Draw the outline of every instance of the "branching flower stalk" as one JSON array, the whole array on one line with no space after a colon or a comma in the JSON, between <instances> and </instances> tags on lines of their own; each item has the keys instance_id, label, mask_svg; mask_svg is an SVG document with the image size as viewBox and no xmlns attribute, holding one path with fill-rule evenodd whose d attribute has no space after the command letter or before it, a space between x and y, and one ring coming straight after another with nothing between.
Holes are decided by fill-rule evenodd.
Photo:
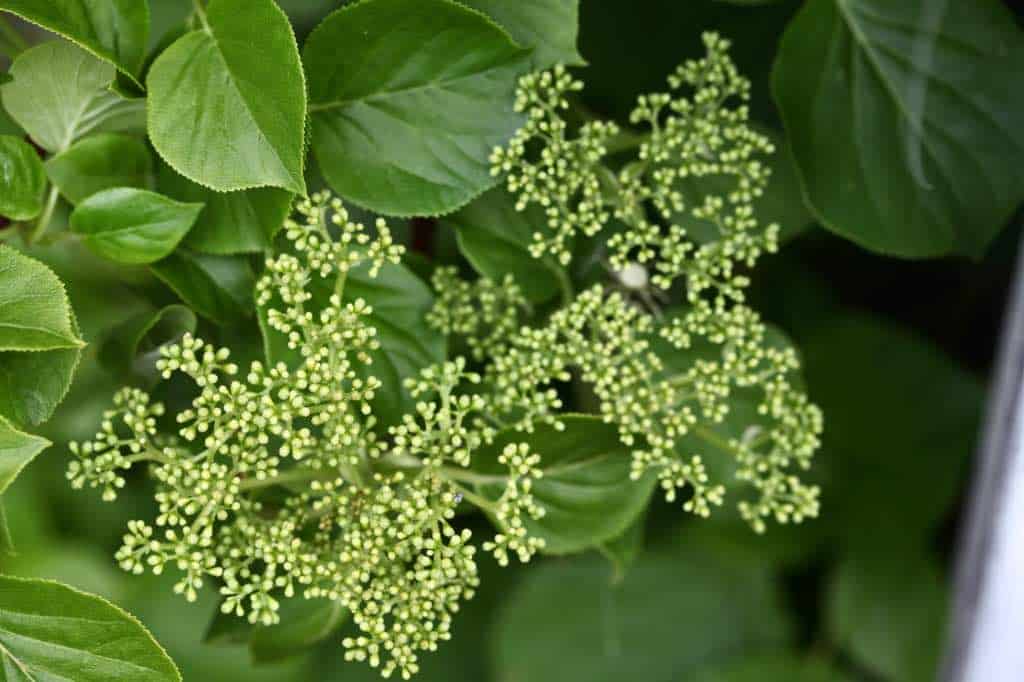
<instances>
[{"instance_id":1,"label":"branching flower stalk","mask_svg":"<svg viewBox=\"0 0 1024 682\"><path fill-rule=\"evenodd\" d=\"M469 354L426 368L403 384L416 409L385 429L370 406L382 383L373 373L372 354L379 346L370 303L345 295L349 271L362 267L372 278L404 253L381 220L372 232L350 219L341 202L322 193L297 203L297 218L286 222L287 247L268 261L255 293L269 328L286 339L296 362L233 364L229 351L190 336L162 349L158 368L165 379L184 374L195 386L190 406L174 415L174 432L160 433L167 410L138 388L120 390L92 442L72 445L71 485L102 488L104 499L115 499L129 469L143 463L155 481L159 513L152 522L132 521L116 558L127 571L177 569L183 575L174 588L191 601L209 581L220 587L222 610L265 625L277 622L281 597L337 600L350 612L358 633L343 640L346 656L408 679L419 670L418 657L451 637L452 616L478 586L476 546L454 518L459 504L477 505L497 523L498 533L482 545L500 563L527 561L546 545L532 529L546 512L532 492L544 475L544 456L530 445L529 436L541 423L562 429L559 384L575 378L591 385L602 416L632 451L632 477L658 476L666 497L701 517L723 502L730 484L753 492L736 505L757 532L768 519L795 523L818 512L817 489L800 481L796 472L809 466L822 426L821 414L793 384L799 364L794 350L776 342L756 313L744 304L745 268L776 246L777 228L759 229L751 211L769 176L757 156L771 151L768 142L745 126L746 110L728 106L749 89L728 59L725 41L707 35L708 58L684 65L670 80L673 89L692 88L692 97L642 96L632 119L652 127L634 162L613 173L604 163L606 141L618 130L612 123L587 123L572 138L562 117L566 94L582 87L562 69L523 77L516 101L529 122L492 160L522 208L537 203L547 212L532 249L534 256L569 264L576 234L597 235L615 218L629 226L607 240L610 264L619 269L636 262L655 271L650 283L663 290L682 279L688 304L682 312L656 320L625 294L595 285L544 318L531 309L514 280L463 282L453 269L438 268L432 279L438 295L428 323L465 341ZM733 189L689 205L676 181L713 175L733 179ZM715 224L720 237L697 244L671 220L685 211ZM476 457L501 434L513 435L497 456L502 476L476 471ZM739 430L732 429L737 401L753 402L757 416ZM713 481L708 456L731 462L733 476ZM503 483L502 492L486 498L477 485Z\"/></svg>"}]
</instances>

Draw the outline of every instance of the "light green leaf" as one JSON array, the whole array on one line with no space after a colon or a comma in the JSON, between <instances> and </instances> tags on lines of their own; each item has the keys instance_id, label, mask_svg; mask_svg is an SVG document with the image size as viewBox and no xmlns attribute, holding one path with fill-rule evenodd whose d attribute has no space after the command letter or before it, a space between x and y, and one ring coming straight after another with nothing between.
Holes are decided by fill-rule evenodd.
<instances>
[{"instance_id":1,"label":"light green leaf","mask_svg":"<svg viewBox=\"0 0 1024 682\"><path fill-rule=\"evenodd\" d=\"M100 350L99 359L107 367L126 374L142 377L148 380L155 380L158 375L155 366L161 347L179 340L186 333L194 333L197 322L195 314L186 306L174 304L158 310L141 313L113 328Z\"/></svg>"},{"instance_id":2,"label":"light green leaf","mask_svg":"<svg viewBox=\"0 0 1024 682\"><path fill-rule=\"evenodd\" d=\"M0 496L0 556L13 554L15 551L15 547L7 521L6 513L2 496Z\"/></svg>"},{"instance_id":3,"label":"light green leaf","mask_svg":"<svg viewBox=\"0 0 1024 682\"><path fill-rule=\"evenodd\" d=\"M577 37L579 29L579 0L519 0L515 3L504 0L462 0L463 4L470 6L490 16L509 33L516 42L532 49L531 62L535 69L544 69L559 63L571 66L583 66L587 63L577 50Z\"/></svg>"},{"instance_id":4,"label":"light green leaf","mask_svg":"<svg viewBox=\"0 0 1024 682\"><path fill-rule=\"evenodd\" d=\"M503 30L480 14L448 0L365 0L333 12L308 38L303 52L309 83L313 150L327 183L345 199L380 213L394 215L435 215L453 211L496 183L489 173L488 157L494 146L504 143L522 121L511 107L515 79L528 65L528 52L516 46Z\"/></svg>"},{"instance_id":5,"label":"light green leaf","mask_svg":"<svg viewBox=\"0 0 1024 682\"><path fill-rule=\"evenodd\" d=\"M957 365L932 344L899 328L866 316L849 316L823 326L803 342L807 381L826 417L820 460L833 484L822 488L822 521L845 546L877 547L887 542L898 547L928 535L944 520L960 489L975 443L984 393L983 382Z\"/></svg>"},{"instance_id":6,"label":"light green leaf","mask_svg":"<svg viewBox=\"0 0 1024 682\"><path fill-rule=\"evenodd\" d=\"M789 135L808 201L821 222L832 231L876 252L908 257L929 257L958 252L979 257L1024 197L1024 176L1018 171L1024 161L1024 130L1018 120L1024 108L1024 90L1019 85L1024 53L1024 37L1009 10L998 0L964 2L925 0L823 0L807 3L786 30L774 68L773 89Z\"/></svg>"},{"instance_id":7,"label":"light green leaf","mask_svg":"<svg viewBox=\"0 0 1024 682\"><path fill-rule=\"evenodd\" d=\"M81 236L85 245L99 255L126 264L152 263L168 255L174 249L191 227L202 209L202 204L191 204L178 202L153 192L132 188L113 188L91 196L80 204L70 216L70 229Z\"/></svg>"},{"instance_id":8,"label":"light green leaf","mask_svg":"<svg viewBox=\"0 0 1024 682\"><path fill-rule=\"evenodd\" d=\"M63 348L78 348L84 345L75 329L70 306L63 285L57 276L43 264L0 243L0 351L36 351Z\"/></svg>"},{"instance_id":9,"label":"light green leaf","mask_svg":"<svg viewBox=\"0 0 1024 682\"><path fill-rule=\"evenodd\" d=\"M305 195L304 168L304 129L306 113L306 88L295 38L286 15L270 0L211 0L206 10L202 29L185 34L155 60L146 78L149 90L148 129L153 146L171 167L193 181L221 192L265 186L281 187Z\"/></svg>"},{"instance_id":10,"label":"light green leaf","mask_svg":"<svg viewBox=\"0 0 1024 682\"><path fill-rule=\"evenodd\" d=\"M922 556L907 556L904 552L853 557L842 563L833 579L828 608L828 626L835 641L860 664L881 678L898 682L912 682L935 678L943 642L947 608L945 587L934 565Z\"/></svg>"},{"instance_id":11,"label":"light green leaf","mask_svg":"<svg viewBox=\"0 0 1024 682\"><path fill-rule=\"evenodd\" d=\"M0 97L6 110L37 144L53 154L67 149L78 139L92 132L105 131L141 130L145 104L143 100L124 100L108 90L114 76L114 68L68 42L56 40L40 44L23 52L9 69L14 81L0 87Z\"/></svg>"},{"instance_id":12,"label":"light green leaf","mask_svg":"<svg viewBox=\"0 0 1024 682\"><path fill-rule=\"evenodd\" d=\"M0 139L0 215L15 220L29 220L37 216L42 209L46 178L39 155L29 144L14 136L2 135Z\"/></svg>"},{"instance_id":13,"label":"light green leaf","mask_svg":"<svg viewBox=\"0 0 1024 682\"><path fill-rule=\"evenodd\" d=\"M738 651L763 649L782 645L789 637L789 628L779 604L773 576L719 559L704 548L695 545L671 552L648 553L641 557L622 583L610 585L607 566L598 556L536 565L527 572L515 593L508 597L496 627L496 664L504 679L534 682L621 682L625 680L668 682L690 680L696 668L733 659Z\"/></svg>"},{"instance_id":14,"label":"light green leaf","mask_svg":"<svg viewBox=\"0 0 1024 682\"><path fill-rule=\"evenodd\" d=\"M162 164L158 174L158 187L161 192L178 200L205 203L204 208L184 241L185 245L200 252L223 255L267 251L272 247L273 238L283 225L291 206L292 194L276 188L262 188L226 193L215 192L194 183Z\"/></svg>"},{"instance_id":15,"label":"light green leaf","mask_svg":"<svg viewBox=\"0 0 1024 682\"><path fill-rule=\"evenodd\" d=\"M137 85L146 50L149 28L149 2L137 0L0 0L0 10L6 10L65 37L118 68Z\"/></svg>"},{"instance_id":16,"label":"light green leaf","mask_svg":"<svg viewBox=\"0 0 1024 682\"><path fill-rule=\"evenodd\" d=\"M51 445L46 439L19 431L0 415L0 496L4 493L25 466L39 453Z\"/></svg>"},{"instance_id":17,"label":"light green leaf","mask_svg":"<svg viewBox=\"0 0 1024 682\"><path fill-rule=\"evenodd\" d=\"M141 139L123 134L102 133L82 139L63 152L47 160L45 164L46 173L62 195L72 204L76 204L101 191L117 187L151 188L153 180L153 161L148 148Z\"/></svg>"},{"instance_id":18,"label":"light green leaf","mask_svg":"<svg viewBox=\"0 0 1024 682\"><path fill-rule=\"evenodd\" d=\"M180 247L168 257L150 266L153 273L173 290L188 306L199 314L217 323L224 324L252 315L254 275L247 259L243 257L204 255Z\"/></svg>"},{"instance_id":19,"label":"light green leaf","mask_svg":"<svg viewBox=\"0 0 1024 682\"><path fill-rule=\"evenodd\" d=\"M552 554L571 553L594 547L618 537L640 518L648 503L656 483L653 474L634 482L629 478L632 460L630 449L621 443L616 427L594 416L572 415L561 419L566 427L560 431L548 425L538 426L532 434L506 430L499 434L493 444L482 447L474 453L471 470L475 473L495 480L477 485L478 492L491 500L498 500L504 492L508 469L497 460L505 446L511 443L528 443L532 451L540 455L543 477L535 481L531 492L538 503L547 510L539 520L523 519L528 533L545 540L544 552Z\"/></svg>"},{"instance_id":20,"label":"light green leaf","mask_svg":"<svg viewBox=\"0 0 1024 682\"><path fill-rule=\"evenodd\" d=\"M166 653L138 621L129 614L103 599L55 582L0 576L0 655L7 678L20 681L63 679L79 682L158 682L181 681L181 676Z\"/></svg>"},{"instance_id":21,"label":"light green leaf","mask_svg":"<svg viewBox=\"0 0 1024 682\"><path fill-rule=\"evenodd\" d=\"M533 235L546 220L541 209L531 206L521 212L516 210L514 199L502 186L489 191L455 213L442 219L441 228L456 229L459 249L479 274L501 283L506 274L511 274L527 298L535 303L551 299L558 291L557 264L532 257L527 249L533 240Z\"/></svg>"}]
</instances>

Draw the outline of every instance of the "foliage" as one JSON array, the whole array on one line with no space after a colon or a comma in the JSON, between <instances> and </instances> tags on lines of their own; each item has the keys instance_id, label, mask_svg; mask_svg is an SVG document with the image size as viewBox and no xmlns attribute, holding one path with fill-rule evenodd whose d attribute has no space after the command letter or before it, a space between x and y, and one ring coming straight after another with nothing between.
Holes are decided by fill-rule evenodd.
<instances>
[{"instance_id":1,"label":"foliage","mask_svg":"<svg viewBox=\"0 0 1024 682\"><path fill-rule=\"evenodd\" d=\"M883 254L915 258L952 254L986 257L956 310L984 310L1009 267L1006 248L988 249L1021 201L1020 28L998 0L942 5L921 0L718 0L581 3L577 0L88 0L0 0L0 53L11 59L0 79L0 575L0 653L8 676L172 680L181 675L140 623L106 601L40 578L54 578L126 605L166 644L187 679L357 680L396 675L424 680L916 680L929 678L942 643L949 516L961 491L982 398L981 382L919 335L834 301L866 301L939 337L957 316L898 296L932 266L897 265L845 247L842 238ZM75 488L96 487L100 496L69 495L59 469ZM27 613L38 626L30 641L20 629Z\"/></svg>"}]
</instances>

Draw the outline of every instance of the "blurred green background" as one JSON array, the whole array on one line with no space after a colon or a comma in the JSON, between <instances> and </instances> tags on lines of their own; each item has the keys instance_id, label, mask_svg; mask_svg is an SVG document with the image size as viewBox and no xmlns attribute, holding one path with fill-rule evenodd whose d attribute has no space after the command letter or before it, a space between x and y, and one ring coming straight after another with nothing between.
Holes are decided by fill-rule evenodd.
<instances>
[{"instance_id":1,"label":"blurred green background","mask_svg":"<svg viewBox=\"0 0 1024 682\"><path fill-rule=\"evenodd\" d=\"M824 490L822 517L797 528L775 528L758 538L734 520L686 521L677 509L655 504L645 527L645 549L620 583L612 584L612 566L600 555L535 560L528 568L499 569L483 557L483 590L456 619L454 640L426 661L420 682L675 682L824 682L830 680L917 682L929 680L943 645L950 567L1005 299L1024 219L1019 213L979 262L956 259L909 262L876 256L813 226L760 266L754 277L755 304L802 348L809 391L826 413L826 434L815 472ZM54 578L107 597L138 616L168 650L188 681L364 681L378 675L359 664L345 665L338 635L308 653L271 666L253 666L246 647L202 643L218 601L212 590L192 605L172 593L173 577L132 577L118 571L112 558L127 520L150 516L144 482L131 483L116 504L103 504L95 494L72 492L63 477L68 456L62 442L90 435L117 382L98 367L93 343L71 394L43 433L57 443L29 467L4 499L19 555L3 560L5 573ZM700 54L699 32L713 28L734 40L737 64L754 82L752 110L759 123L778 128L778 117L769 95L768 76L781 31L800 3L739 6L713 0L582 0L580 49L591 65L579 73L587 83L586 105L596 113L623 119L638 93L661 88L665 75L682 60ZM151 292L143 274L132 284L81 249L62 245L39 253L65 280L87 340L145 307ZM339 2L282 0L300 28L307 28ZM156 25L171 27L188 11L188 3L153 1Z\"/></svg>"}]
</instances>

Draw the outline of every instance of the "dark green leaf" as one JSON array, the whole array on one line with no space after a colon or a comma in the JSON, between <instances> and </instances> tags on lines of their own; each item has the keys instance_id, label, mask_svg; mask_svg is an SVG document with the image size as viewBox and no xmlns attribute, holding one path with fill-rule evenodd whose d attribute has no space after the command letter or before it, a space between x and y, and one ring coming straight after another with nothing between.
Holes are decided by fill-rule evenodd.
<instances>
[{"instance_id":1,"label":"dark green leaf","mask_svg":"<svg viewBox=\"0 0 1024 682\"><path fill-rule=\"evenodd\" d=\"M853 682L851 678L823 660L801 658L793 654L779 653L774 655L759 654L740 661L717 666L711 666L698 672L691 682Z\"/></svg>"},{"instance_id":2,"label":"dark green leaf","mask_svg":"<svg viewBox=\"0 0 1024 682\"><path fill-rule=\"evenodd\" d=\"M273 626L253 625L243 618L223 613L219 608L207 630L204 641L216 645L229 645L248 644L252 659L257 663L270 663L308 652L309 648L333 634L348 617L348 611L338 603L320 599L309 600L302 597L295 597L281 600L279 612L281 622Z\"/></svg>"},{"instance_id":3,"label":"dark green leaf","mask_svg":"<svg viewBox=\"0 0 1024 682\"><path fill-rule=\"evenodd\" d=\"M150 266L153 273L173 290L188 306L199 314L217 323L228 323L251 315L253 307L252 297L254 276L247 259L239 256L217 256L201 254L179 248L168 257Z\"/></svg>"},{"instance_id":4,"label":"dark green leaf","mask_svg":"<svg viewBox=\"0 0 1024 682\"><path fill-rule=\"evenodd\" d=\"M922 556L907 556L904 551L849 558L841 564L833 581L828 610L828 626L837 643L859 663L882 678L896 682L911 682L934 679L942 647L947 609L945 587L935 567Z\"/></svg>"},{"instance_id":5,"label":"dark green leaf","mask_svg":"<svg viewBox=\"0 0 1024 682\"><path fill-rule=\"evenodd\" d=\"M380 213L396 215L435 215L455 210L495 183L489 172L488 157L494 146L504 143L521 122L511 107L515 76L527 67L527 52L516 46L504 31L482 15L448 0L366 0L334 12L310 35L303 52L309 83L312 119L312 147L328 184L346 199Z\"/></svg>"},{"instance_id":6,"label":"dark green leaf","mask_svg":"<svg viewBox=\"0 0 1024 682\"><path fill-rule=\"evenodd\" d=\"M63 285L57 276L43 264L0 243L0 351L36 351L63 348L78 348L84 345L77 332Z\"/></svg>"},{"instance_id":7,"label":"dark green leaf","mask_svg":"<svg viewBox=\"0 0 1024 682\"><path fill-rule=\"evenodd\" d=\"M142 130L146 102L139 100L126 100L112 93L108 88L114 77L114 68L75 46L62 40L53 40L26 50L14 61L10 71L13 81L0 87L0 95L5 108L38 145L52 153L59 153L67 149L78 139L94 131Z\"/></svg>"},{"instance_id":8,"label":"dark green leaf","mask_svg":"<svg viewBox=\"0 0 1024 682\"><path fill-rule=\"evenodd\" d=\"M146 49L149 29L149 3L132 0L0 0L0 10L6 10L63 36L117 67L137 85Z\"/></svg>"},{"instance_id":9,"label":"dark green leaf","mask_svg":"<svg viewBox=\"0 0 1024 682\"><path fill-rule=\"evenodd\" d=\"M508 32L517 43L533 49L530 60L535 69L544 69L559 63L574 66L583 66L586 62L579 53L576 45L579 26L578 12L580 0L520 0L514 3L503 0L462 0L465 4L489 15Z\"/></svg>"},{"instance_id":10,"label":"dark green leaf","mask_svg":"<svg viewBox=\"0 0 1024 682\"><path fill-rule=\"evenodd\" d=\"M528 299L535 302L545 301L557 294L559 286L557 275L558 265L548 260L537 259L531 256L527 248L533 242L533 235L546 220L541 209L532 206L521 212L516 210L514 199L502 186L486 193L455 213L442 219L441 228L456 229L459 249L480 274L501 283L506 274L512 274Z\"/></svg>"},{"instance_id":11,"label":"dark green leaf","mask_svg":"<svg viewBox=\"0 0 1024 682\"><path fill-rule=\"evenodd\" d=\"M19 431L0 415L0 496L4 493L25 466L37 455L52 444L46 439ZM0 611L2 611L2 603L0 603Z\"/></svg>"},{"instance_id":12,"label":"dark green leaf","mask_svg":"<svg viewBox=\"0 0 1024 682\"><path fill-rule=\"evenodd\" d=\"M803 344L807 379L813 395L826 416L822 450L817 460L834 483L825 487L822 494L823 522L848 546L862 543L874 547L887 540L898 546L910 542L935 528L949 509L961 485L969 457L973 451L984 392L981 380L958 367L930 343L876 319L850 316L822 327Z\"/></svg>"},{"instance_id":13,"label":"dark green leaf","mask_svg":"<svg viewBox=\"0 0 1024 682\"><path fill-rule=\"evenodd\" d=\"M649 682L673 682L690 679L697 667L730 660L740 651L777 646L787 641L789 631L770 575L720 560L700 546L689 546L679 551L644 554L619 586L609 585L607 565L597 557L543 564L530 569L516 593L508 598L496 632L497 665L504 679L537 682L621 682L628 679Z\"/></svg>"},{"instance_id":14,"label":"dark green leaf","mask_svg":"<svg viewBox=\"0 0 1024 682\"><path fill-rule=\"evenodd\" d=\"M148 130L154 147L172 168L195 182L219 191L230 191L265 186L281 187L304 195L304 129L306 113L306 98L303 74L295 38L286 15L270 0L212 0L208 5L202 29L186 34L158 57L148 73L149 102Z\"/></svg>"},{"instance_id":15,"label":"dark green leaf","mask_svg":"<svg viewBox=\"0 0 1024 682\"><path fill-rule=\"evenodd\" d=\"M63 152L47 160L45 166L46 174L64 197L72 204L76 204L101 191L117 187L151 188L153 179L153 162L148 148L141 139L123 134L103 133L82 139Z\"/></svg>"},{"instance_id":16,"label":"dark green leaf","mask_svg":"<svg viewBox=\"0 0 1024 682\"><path fill-rule=\"evenodd\" d=\"M113 328L100 351L100 361L109 368L128 374L142 377L153 381L157 376L155 364L159 356L159 349L164 345L178 341L184 334L194 332L197 322L195 314L187 307L180 305L170 305L160 310L141 313Z\"/></svg>"},{"instance_id":17,"label":"dark green leaf","mask_svg":"<svg viewBox=\"0 0 1024 682\"><path fill-rule=\"evenodd\" d=\"M36 217L42 210L46 179L40 159L35 149L17 137L2 135L0 139L0 215L15 220L29 220Z\"/></svg>"},{"instance_id":18,"label":"dark green leaf","mask_svg":"<svg viewBox=\"0 0 1024 682\"><path fill-rule=\"evenodd\" d=\"M1024 89L1018 87L1024 55L1024 37L1007 7L997 0L939 3L928 0L823 0L807 3L791 24L781 44L773 75L773 89L790 137L808 200L825 227L876 252L909 257L926 257L958 252L978 257L1024 197L1024 177L1018 171L1024 159L1024 129L1018 123L1024 107Z\"/></svg>"},{"instance_id":19,"label":"dark green leaf","mask_svg":"<svg viewBox=\"0 0 1024 682\"><path fill-rule=\"evenodd\" d=\"M202 209L202 204L181 203L150 191L131 188L114 188L93 195L77 206L70 218L70 229L81 236L86 246L101 256L127 264L140 264L151 263L168 255L179 243L191 227Z\"/></svg>"},{"instance_id":20,"label":"dark green leaf","mask_svg":"<svg viewBox=\"0 0 1024 682\"><path fill-rule=\"evenodd\" d=\"M645 514L643 514L621 535L599 545L597 550L611 562L613 571L612 578L612 583L619 583L624 579L635 562L640 555L643 549L645 529Z\"/></svg>"},{"instance_id":21,"label":"dark green leaf","mask_svg":"<svg viewBox=\"0 0 1024 682\"><path fill-rule=\"evenodd\" d=\"M104 599L55 582L0 576L0 659L10 680L64 679L79 682L155 682L180 681L181 677L168 655L135 618Z\"/></svg>"},{"instance_id":22,"label":"dark green leaf","mask_svg":"<svg viewBox=\"0 0 1024 682\"><path fill-rule=\"evenodd\" d=\"M545 553L566 554L598 546L623 534L644 512L656 482L655 476L649 475L636 482L630 479L631 458L630 449L621 443L616 427L594 416L572 415L562 419L566 428L560 431L548 425L538 426L533 433L507 431L501 432L492 444L482 447L474 453L471 471L495 480L477 486L479 493L492 500L500 498L504 490L508 469L497 460L505 446L511 443L528 442L532 451L540 455L543 477L533 482L532 495L547 511L540 520L523 519L529 534L545 540Z\"/></svg>"},{"instance_id":23,"label":"dark green leaf","mask_svg":"<svg viewBox=\"0 0 1024 682\"><path fill-rule=\"evenodd\" d=\"M222 255L265 251L271 248L274 237L282 226L291 206L292 194L276 188L261 188L227 193L215 192L190 181L163 164L158 175L158 187L161 192L181 201L200 202L206 205L183 243L200 252Z\"/></svg>"}]
</instances>

